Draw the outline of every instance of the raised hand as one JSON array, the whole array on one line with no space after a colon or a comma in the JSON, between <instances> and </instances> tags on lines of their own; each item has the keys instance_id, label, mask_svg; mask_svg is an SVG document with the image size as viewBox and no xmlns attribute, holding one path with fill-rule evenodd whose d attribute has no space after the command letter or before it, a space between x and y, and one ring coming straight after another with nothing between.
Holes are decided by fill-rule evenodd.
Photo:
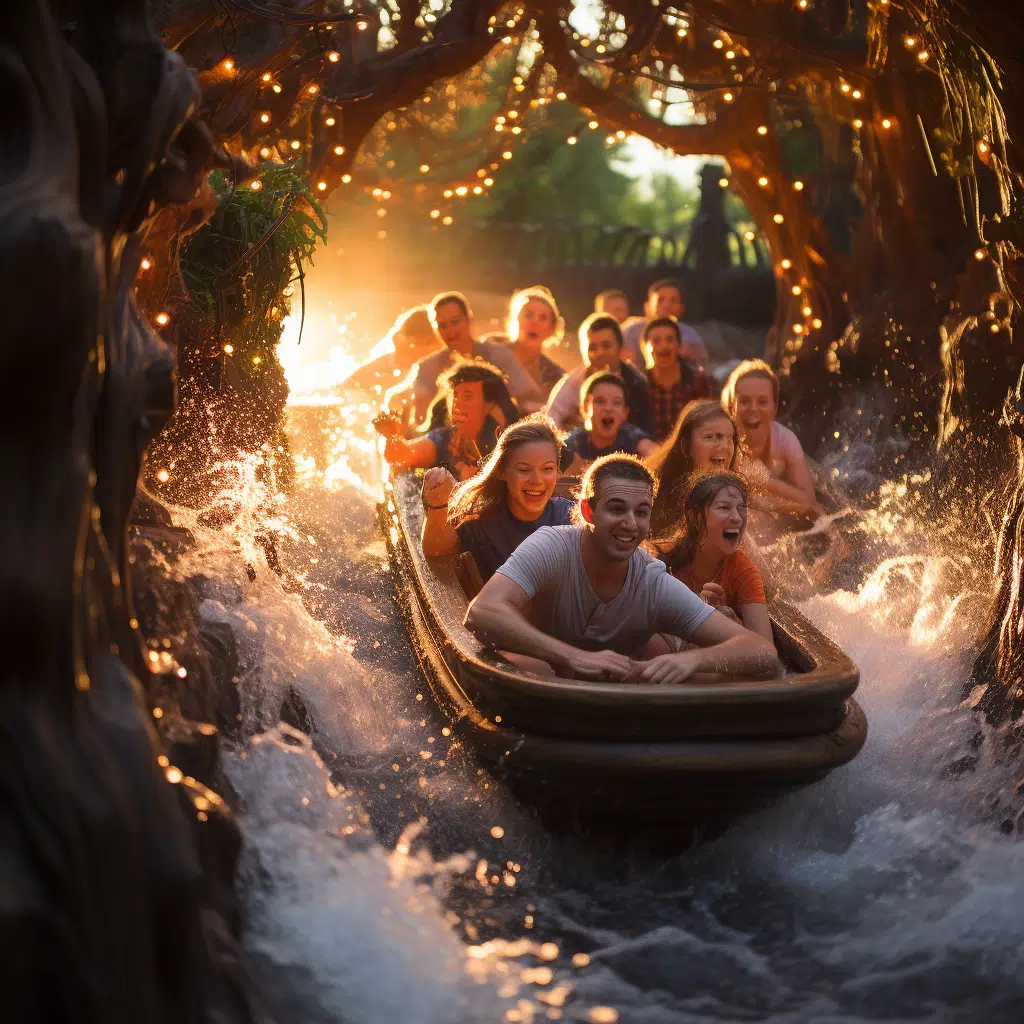
<instances>
[{"instance_id":1,"label":"raised hand","mask_svg":"<svg viewBox=\"0 0 1024 1024\"><path fill-rule=\"evenodd\" d=\"M436 508L447 505L451 494L457 482L454 476L446 469L442 467L434 467L427 470L423 478L422 495L424 504Z\"/></svg>"}]
</instances>

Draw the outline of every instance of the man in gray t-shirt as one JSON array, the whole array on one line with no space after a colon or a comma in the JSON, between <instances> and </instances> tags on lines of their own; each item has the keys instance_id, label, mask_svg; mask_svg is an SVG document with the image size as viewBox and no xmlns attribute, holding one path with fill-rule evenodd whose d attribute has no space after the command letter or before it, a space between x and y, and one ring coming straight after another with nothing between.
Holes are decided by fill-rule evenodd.
<instances>
[{"instance_id":1,"label":"man in gray t-shirt","mask_svg":"<svg viewBox=\"0 0 1024 1024\"><path fill-rule=\"evenodd\" d=\"M467 610L466 626L484 642L514 656L533 671L552 671L579 678L620 680L631 679L652 683L680 683L699 671L736 675L765 675L777 667L776 651L766 640L709 607L685 585L667 574L664 564L639 549L649 528L654 486L652 475L638 459L614 454L595 461L582 479L580 508L582 527L543 527L523 543L485 585ZM663 654L641 662L646 643L661 631L691 642L702 649Z\"/></svg>"}]
</instances>

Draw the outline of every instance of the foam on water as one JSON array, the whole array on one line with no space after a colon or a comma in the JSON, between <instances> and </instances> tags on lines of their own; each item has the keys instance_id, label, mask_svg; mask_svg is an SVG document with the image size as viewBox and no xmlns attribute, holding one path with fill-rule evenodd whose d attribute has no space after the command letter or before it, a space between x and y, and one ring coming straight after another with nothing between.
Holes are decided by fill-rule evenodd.
<instances>
[{"instance_id":1,"label":"foam on water","mask_svg":"<svg viewBox=\"0 0 1024 1024\"><path fill-rule=\"evenodd\" d=\"M1012 781L1012 768L982 758L979 770L953 779L947 769L977 730L970 709L956 707L985 589L956 560L922 549L901 551L891 544L859 587L805 598L801 609L857 660L863 681L857 695L870 720L868 745L853 763L699 847L676 852L653 851L646 839L551 833L450 740L417 672L401 621L392 607L365 474L311 467L293 499L275 496L245 460L225 466L226 491L238 512L229 528L206 532L197 516L189 520L200 547L178 570L217 577L200 614L232 624L247 669L241 687L247 729L257 734L245 748L227 752L226 770L244 805L246 939L259 967L300 1020L356 1023L567 1019L676 1024L693 1021L1017 1021L1024 987L1024 848L1000 835L985 815L987 791ZM276 724L282 697L293 688L309 711L312 739ZM275 534L284 570L280 576L267 569L257 535ZM350 440L338 458L369 458L374 444Z\"/></svg>"}]
</instances>

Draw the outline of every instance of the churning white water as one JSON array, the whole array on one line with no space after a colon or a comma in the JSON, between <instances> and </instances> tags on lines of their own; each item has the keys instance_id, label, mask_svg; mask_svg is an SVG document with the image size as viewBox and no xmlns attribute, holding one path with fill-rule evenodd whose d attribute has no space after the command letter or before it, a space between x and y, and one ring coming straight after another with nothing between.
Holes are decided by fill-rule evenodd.
<instances>
[{"instance_id":1,"label":"churning white water","mask_svg":"<svg viewBox=\"0 0 1024 1024\"><path fill-rule=\"evenodd\" d=\"M987 762L983 746L977 770L956 776L948 770L976 732L969 709L956 707L982 602L963 566L939 555L888 548L860 587L804 599L803 610L860 664L859 699L871 722L868 743L859 758L827 779L691 849L669 849L637 834L552 830L485 773L450 739L412 657L376 536L371 496L352 462L343 471L310 471L288 501L260 491L251 465L234 464L229 488L238 510L233 529L209 535L194 521L203 572L225 581L220 598L205 601L202 616L231 622L247 667L240 684L250 742L226 752L226 770L243 806L246 942L258 973L279 999L282 1020L368 1024L568 1020L677 1024L692 1022L1018 1021L1024 989L1024 847L1001 834L988 812L988 793L1013 781L1012 768ZM269 520L278 534L283 574L271 572L252 538ZM283 697L291 688L302 699L309 735L276 723ZM349 436L343 454L347 461L359 447Z\"/></svg>"}]
</instances>

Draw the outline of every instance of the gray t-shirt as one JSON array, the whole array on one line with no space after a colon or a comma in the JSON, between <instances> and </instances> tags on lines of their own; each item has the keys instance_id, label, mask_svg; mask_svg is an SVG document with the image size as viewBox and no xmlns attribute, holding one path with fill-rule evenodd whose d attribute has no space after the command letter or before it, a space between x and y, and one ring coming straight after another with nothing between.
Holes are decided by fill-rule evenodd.
<instances>
[{"instance_id":1,"label":"gray t-shirt","mask_svg":"<svg viewBox=\"0 0 1024 1024\"><path fill-rule=\"evenodd\" d=\"M581 543L584 526L542 527L520 545L497 571L520 586L534 602L532 620L539 629L572 646L592 650L609 649L628 656L635 655L654 634L662 631L686 641L714 610L684 584L667 573L665 564L638 548L631 557L624 583L616 599L604 604L593 590L583 563Z\"/></svg>"},{"instance_id":2,"label":"gray t-shirt","mask_svg":"<svg viewBox=\"0 0 1024 1024\"><path fill-rule=\"evenodd\" d=\"M497 342L474 340L473 345L473 357L486 360L507 375L510 395L518 402L525 400L544 401L537 385L519 363L510 347ZM446 346L417 363L414 370L413 387L416 392L432 397L436 394L438 377L453 364L455 356Z\"/></svg>"}]
</instances>

